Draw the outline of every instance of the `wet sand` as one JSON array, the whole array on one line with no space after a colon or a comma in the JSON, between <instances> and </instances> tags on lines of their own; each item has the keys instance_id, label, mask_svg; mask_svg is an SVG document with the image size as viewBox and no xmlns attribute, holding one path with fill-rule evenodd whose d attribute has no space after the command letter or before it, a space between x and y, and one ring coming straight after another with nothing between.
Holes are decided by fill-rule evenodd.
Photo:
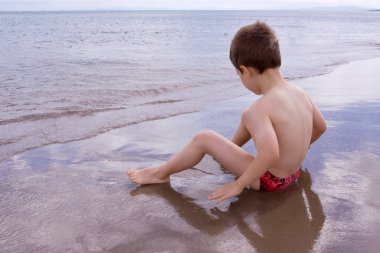
<instances>
[{"instance_id":1,"label":"wet sand","mask_svg":"<svg viewBox=\"0 0 380 253\"><path fill-rule=\"evenodd\" d=\"M380 148L378 142L380 134L380 79L379 74L380 58L354 62L340 67L330 74L296 81L306 89L320 107L328 122L328 131L312 148L304 164L305 170L298 183L284 191L276 193L268 193L245 190L239 197L216 206L206 199L209 193L224 183L233 180L232 176L224 172L214 160L208 157L196 167L172 176L170 183L140 187L130 182L123 172L129 168L135 169L160 163L178 151L201 129L212 129L230 138L238 124L242 110L256 98L250 95L223 101L204 111L139 124L111 131L89 139L61 144L56 144L30 150L0 162L0 252L348 252L378 252L380 227L378 188L380 181ZM245 148L254 153L254 146L250 142Z\"/></svg>"}]
</instances>

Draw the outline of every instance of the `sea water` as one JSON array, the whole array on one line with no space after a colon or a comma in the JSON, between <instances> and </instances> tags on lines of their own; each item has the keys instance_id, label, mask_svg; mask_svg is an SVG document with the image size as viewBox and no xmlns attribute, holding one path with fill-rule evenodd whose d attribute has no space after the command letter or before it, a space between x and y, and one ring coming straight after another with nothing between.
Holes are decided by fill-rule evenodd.
<instances>
[{"instance_id":1,"label":"sea water","mask_svg":"<svg viewBox=\"0 0 380 253\"><path fill-rule=\"evenodd\" d=\"M242 26L259 20L264 21L274 28L279 39L282 53L282 72L287 79L294 79L327 73L339 65L354 60L380 56L380 13L373 11L362 10L335 12L307 11L137 11L91 12L0 12L0 160L34 147L88 138L113 129L146 121L202 110L216 101L235 97L249 93L242 86L229 59L229 46L235 32Z\"/></svg>"}]
</instances>

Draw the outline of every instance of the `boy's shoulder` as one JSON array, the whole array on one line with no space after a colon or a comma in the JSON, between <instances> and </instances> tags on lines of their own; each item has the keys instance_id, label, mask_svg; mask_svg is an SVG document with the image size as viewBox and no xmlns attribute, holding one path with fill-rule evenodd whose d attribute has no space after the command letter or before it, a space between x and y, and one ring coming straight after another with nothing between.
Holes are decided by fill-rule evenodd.
<instances>
[{"instance_id":1,"label":"boy's shoulder","mask_svg":"<svg viewBox=\"0 0 380 253\"><path fill-rule=\"evenodd\" d=\"M273 126L272 121L272 117L273 113L268 100L262 97L255 101L244 111L243 116L247 128L250 133L255 133L251 135L256 144L257 136L266 136L272 132Z\"/></svg>"},{"instance_id":2,"label":"boy's shoulder","mask_svg":"<svg viewBox=\"0 0 380 253\"><path fill-rule=\"evenodd\" d=\"M309 101L310 99L305 90L298 86L290 83L289 82L287 86L283 89L279 89L267 95L261 97L252 103L247 109L249 115L253 117L260 116L269 116L274 113L282 109L283 105L287 104L290 100L297 99L305 100Z\"/></svg>"},{"instance_id":3,"label":"boy's shoulder","mask_svg":"<svg viewBox=\"0 0 380 253\"><path fill-rule=\"evenodd\" d=\"M269 108L267 100L262 97L255 101L249 106L246 109L243 115L246 119L246 120L255 121L269 116L269 112L270 108Z\"/></svg>"},{"instance_id":4,"label":"boy's shoulder","mask_svg":"<svg viewBox=\"0 0 380 253\"><path fill-rule=\"evenodd\" d=\"M263 96L252 102L252 103L248 108L249 111L253 113L260 114L267 113L271 108L272 103L275 98L274 96Z\"/></svg>"}]
</instances>

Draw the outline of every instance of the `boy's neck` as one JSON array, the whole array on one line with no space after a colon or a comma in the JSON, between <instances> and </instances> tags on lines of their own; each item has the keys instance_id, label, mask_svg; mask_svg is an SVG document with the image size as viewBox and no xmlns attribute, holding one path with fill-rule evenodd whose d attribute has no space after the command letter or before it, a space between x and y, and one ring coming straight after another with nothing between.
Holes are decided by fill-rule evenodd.
<instances>
[{"instance_id":1,"label":"boy's neck","mask_svg":"<svg viewBox=\"0 0 380 253\"><path fill-rule=\"evenodd\" d=\"M265 70L262 74L258 75L257 86L261 91L263 95L264 95L274 88L285 84L287 82L286 81L282 76L279 70L279 68L273 68Z\"/></svg>"}]
</instances>

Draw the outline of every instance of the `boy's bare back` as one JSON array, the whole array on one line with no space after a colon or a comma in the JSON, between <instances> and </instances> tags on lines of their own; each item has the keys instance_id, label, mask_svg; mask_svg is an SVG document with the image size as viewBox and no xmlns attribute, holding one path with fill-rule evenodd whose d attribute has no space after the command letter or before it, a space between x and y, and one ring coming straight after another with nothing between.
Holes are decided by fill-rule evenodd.
<instances>
[{"instance_id":1,"label":"boy's bare back","mask_svg":"<svg viewBox=\"0 0 380 253\"><path fill-rule=\"evenodd\" d=\"M266 121L262 119L268 117L272 126L277 138L279 153L279 158L268 170L274 175L281 178L285 178L299 169L308 151L312 134L313 126L313 105L306 93L300 88L287 82L277 85L250 106L245 116L248 122L253 122L250 132L257 148L261 145L256 142L261 138L254 129L267 126L260 126Z\"/></svg>"}]
</instances>

